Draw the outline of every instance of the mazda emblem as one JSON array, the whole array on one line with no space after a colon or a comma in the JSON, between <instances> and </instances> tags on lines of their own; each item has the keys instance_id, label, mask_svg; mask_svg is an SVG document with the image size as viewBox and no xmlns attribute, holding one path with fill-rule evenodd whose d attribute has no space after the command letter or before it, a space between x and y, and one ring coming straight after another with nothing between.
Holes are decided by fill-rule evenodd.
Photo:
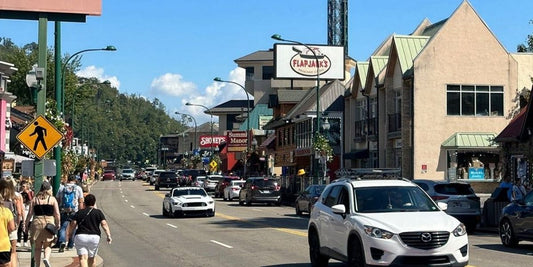
<instances>
[{"instance_id":1,"label":"mazda emblem","mask_svg":"<svg viewBox=\"0 0 533 267\"><path fill-rule=\"evenodd\" d=\"M422 233L420 237L421 241L425 243L430 242L432 240L432 236L431 233Z\"/></svg>"}]
</instances>

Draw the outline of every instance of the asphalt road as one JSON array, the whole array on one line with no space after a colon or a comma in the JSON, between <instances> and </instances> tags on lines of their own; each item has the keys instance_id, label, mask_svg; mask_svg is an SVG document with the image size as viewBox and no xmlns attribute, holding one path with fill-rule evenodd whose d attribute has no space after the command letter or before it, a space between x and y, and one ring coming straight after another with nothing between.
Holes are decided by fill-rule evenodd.
<instances>
[{"instance_id":1,"label":"asphalt road","mask_svg":"<svg viewBox=\"0 0 533 267\"><path fill-rule=\"evenodd\" d=\"M97 182L90 191L97 196L97 205L105 214L111 229L113 240L111 246L102 241L99 253L106 266L265 266L273 267L278 266L299 267L310 266L309 262L306 230L308 217L295 215L294 208L285 206L278 207L259 204L250 207L238 205L237 201L229 202L216 198L216 217L178 218L167 218L161 215L163 195L169 190L155 191L151 185L138 181L111 181ZM508 249L502 246L496 233L479 232L470 236L470 266L530 266L533 253L533 243L524 242L517 248ZM330 261L330 266L344 266L337 262Z\"/></svg>"}]
</instances>

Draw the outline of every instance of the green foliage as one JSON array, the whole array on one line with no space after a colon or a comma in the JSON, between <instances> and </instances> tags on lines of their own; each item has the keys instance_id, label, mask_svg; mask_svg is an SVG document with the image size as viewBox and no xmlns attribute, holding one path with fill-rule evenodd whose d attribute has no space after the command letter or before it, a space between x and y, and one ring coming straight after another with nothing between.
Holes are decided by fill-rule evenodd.
<instances>
[{"instance_id":1,"label":"green foliage","mask_svg":"<svg viewBox=\"0 0 533 267\"><path fill-rule=\"evenodd\" d=\"M317 133L315 137L315 142L314 140L313 147L315 151L317 151L322 156L326 157L327 161L327 162L331 162L333 160L332 155L333 157L333 150L325 136L319 133Z\"/></svg>"},{"instance_id":2,"label":"green foliage","mask_svg":"<svg viewBox=\"0 0 533 267\"><path fill-rule=\"evenodd\" d=\"M80 138L92 148L96 148L98 159L116 160L118 164L135 163L157 163L157 149L160 135L183 132L186 126L169 116L164 106L159 99L150 100L137 95L129 95L121 93L114 87L95 78L79 78L74 74L81 66L81 57L77 56L71 59L65 67L64 80L65 86L64 111L63 118L57 111L55 100L55 69L53 53L48 50L47 74L46 83L47 87L46 116L61 132L66 132L65 123L69 123L73 128L74 136ZM34 42L19 48L8 38L0 38L0 60L14 64L18 71L11 75L8 90L17 96L17 105L31 105L31 95L24 78L28 72L37 61L38 47ZM78 158L66 153L63 162L66 173L71 173L85 163L84 159ZM70 55L65 55L62 59L64 63ZM19 145L13 143L12 148Z\"/></svg>"}]
</instances>

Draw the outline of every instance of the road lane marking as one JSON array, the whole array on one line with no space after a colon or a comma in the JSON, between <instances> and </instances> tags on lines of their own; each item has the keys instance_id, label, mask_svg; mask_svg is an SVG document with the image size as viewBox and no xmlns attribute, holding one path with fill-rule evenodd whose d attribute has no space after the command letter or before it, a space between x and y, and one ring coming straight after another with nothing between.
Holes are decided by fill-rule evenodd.
<instances>
[{"instance_id":1,"label":"road lane marking","mask_svg":"<svg viewBox=\"0 0 533 267\"><path fill-rule=\"evenodd\" d=\"M264 210L258 209L252 208L254 209L251 210L262 212Z\"/></svg>"},{"instance_id":2,"label":"road lane marking","mask_svg":"<svg viewBox=\"0 0 533 267\"><path fill-rule=\"evenodd\" d=\"M220 217L225 219L239 221L249 223L254 225L258 225L263 227L267 227L274 230L282 232L300 236L305 237L307 237L307 233L303 231L296 230L285 228L272 227L268 225L259 223L251 222L244 219L232 216L227 215L217 212L215 217Z\"/></svg>"},{"instance_id":3,"label":"road lane marking","mask_svg":"<svg viewBox=\"0 0 533 267\"><path fill-rule=\"evenodd\" d=\"M126 199L123 201L128 202L128 200Z\"/></svg>"},{"instance_id":4,"label":"road lane marking","mask_svg":"<svg viewBox=\"0 0 533 267\"><path fill-rule=\"evenodd\" d=\"M142 214L148 217L150 216L150 215L144 212Z\"/></svg>"},{"instance_id":5,"label":"road lane marking","mask_svg":"<svg viewBox=\"0 0 533 267\"><path fill-rule=\"evenodd\" d=\"M214 243L227 248L233 248L232 246L228 245L225 244L214 240L210 240L210 242Z\"/></svg>"},{"instance_id":6,"label":"road lane marking","mask_svg":"<svg viewBox=\"0 0 533 267\"><path fill-rule=\"evenodd\" d=\"M131 205L130 206L131 208L135 208L135 206Z\"/></svg>"},{"instance_id":7,"label":"road lane marking","mask_svg":"<svg viewBox=\"0 0 533 267\"><path fill-rule=\"evenodd\" d=\"M176 228L177 230L178 227L174 225L168 223L165 225L171 226L169 227Z\"/></svg>"}]
</instances>

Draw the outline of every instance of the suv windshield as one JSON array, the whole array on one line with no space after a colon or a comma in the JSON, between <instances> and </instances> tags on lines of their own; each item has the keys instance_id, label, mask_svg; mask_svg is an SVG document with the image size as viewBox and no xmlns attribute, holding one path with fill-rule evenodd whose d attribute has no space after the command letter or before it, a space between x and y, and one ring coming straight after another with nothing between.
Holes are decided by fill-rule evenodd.
<instances>
[{"instance_id":1,"label":"suv windshield","mask_svg":"<svg viewBox=\"0 0 533 267\"><path fill-rule=\"evenodd\" d=\"M124 168L123 173L134 173L134 170L132 169L125 169Z\"/></svg>"},{"instance_id":2,"label":"suv windshield","mask_svg":"<svg viewBox=\"0 0 533 267\"><path fill-rule=\"evenodd\" d=\"M195 195L207 196L204 190L200 189L184 189L186 190L176 189L178 190L174 190L173 195L174 196Z\"/></svg>"},{"instance_id":3,"label":"suv windshield","mask_svg":"<svg viewBox=\"0 0 533 267\"><path fill-rule=\"evenodd\" d=\"M455 183L452 183L448 184L436 184L434 188L437 193L449 195L469 195L474 194L473 190L471 189L470 185L466 184Z\"/></svg>"},{"instance_id":4,"label":"suv windshield","mask_svg":"<svg viewBox=\"0 0 533 267\"><path fill-rule=\"evenodd\" d=\"M407 187L390 186L386 187L363 187L354 189L356 211L363 213L390 212L433 211L438 211L439 209L429 197L418 187Z\"/></svg>"}]
</instances>

